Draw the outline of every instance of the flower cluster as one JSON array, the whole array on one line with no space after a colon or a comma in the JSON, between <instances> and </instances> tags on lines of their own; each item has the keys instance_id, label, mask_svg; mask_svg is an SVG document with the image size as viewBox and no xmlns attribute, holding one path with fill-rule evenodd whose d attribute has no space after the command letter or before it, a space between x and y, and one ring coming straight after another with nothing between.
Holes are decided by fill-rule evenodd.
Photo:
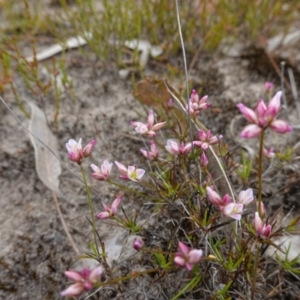
<instances>
[{"instance_id":1,"label":"flower cluster","mask_svg":"<svg viewBox=\"0 0 300 300\"><path fill-rule=\"evenodd\" d=\"M285 121L281 120L277 120L276 117L278 114L281 106L280 99L283 92L279 91L275 95L270 101L267 107L262 99L259 100L255 111L245 106L244 104L240 103L237 106L243 115L246 119L248 121L252 124L246 126L243 130L241 134L242 138L251 138L259 136L262 131L268 128L270 128L276 132L283 134L291 131L292 129Z\"/></svg>"},{"instance_id":2,"label":"flower cluster","mask_svg":"<svg viewBox=\"0 0 300 300\"><path fill-rule=\"evenodd\" d=\"M76 297L81 295L84 291L88 291L92 289L100 280L100 277L104 270L102 266L98 266L92 270L90 270L87 268L83 268L81 272L73 271L66 271L65 274L74 284L70 285L67 289L61 292L61 295L64 296Z\"/></svg>"},{"instance_id":3,"label":"flower cluster","mask_svg":"<svg viewBox=\"0 0 300 300\"><path fill-rule=\"evenodd\" d=\"M209 96L205 96L200 99L199 100L199 96L195 90L192 90L191 96L189 100L189 104L186 106L186 110L192 117L196 117L199 115L201 111L206 109L210 107L210 104L206 102L208 97Z\"/></svg>"},{"instance_id":4,"label":"flower cluster","mask_svg":"<svg viewBox=\"0 0 300 300\"><path fill-rule=\"evenodd\" d=\"M253 193L252 189L248 189L245 191L241 191L238 196L238 201L237 203L233 202L232 201L231 197L227 194L223 196L223 198L220 197L219 194L214 191L212 187L207 187L207 194L209 201L221 211L224 215L232 218L238 220L240 220L245 206L252 202L254 200Z\"/></svg>"}]
</instances>

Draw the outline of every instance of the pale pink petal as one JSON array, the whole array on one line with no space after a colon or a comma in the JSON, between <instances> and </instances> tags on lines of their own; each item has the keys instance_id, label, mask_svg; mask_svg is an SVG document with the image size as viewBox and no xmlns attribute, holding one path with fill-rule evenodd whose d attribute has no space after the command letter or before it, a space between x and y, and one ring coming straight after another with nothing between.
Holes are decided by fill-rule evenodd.
<instances>
[{"instance_id":1,"label":"pale pink petal","mask_svg":"<svg viewBox=\"0 0 300 300\"><path fill-rule=\"evenodd\" d=\"M257 212L255 212L255 216L253 222L254 228L257 234L260 235L262 234L263 230L263 223L260 217L259 218L259 213Z\"/></svg>"},{"instance_id":2,"label":"pale pink petal","mask_svg":"<svg viewBox=\"0 0 300 300\"><path fill-rule=\"evenodd\" d=\"M254 200L253 191L250 187L249 189L240 191L239 196L238 194L238 199L239 203L241 203L245 205L245 206L252 202Z\"/></svg>"},{"instance_id":3,"label":"pale pink petal","mask_svg":"<svg viewBox=\"0 0 300 300\"><path fill-rule=\"evenodd\" d=\"M156 123L151 129L152 131L156 131L163 127L166 123L166 121L164 122Z\"/></svg>"},{"instance_id":4,"label":"pale pink petal","mask_svg":"<svg viewBox=\"0 0 300 300\"><path fill-rule=\"evenodd\" d=\"M74 282L83 281L83 277L82 276L79 272L75 271L65 271L64 273L67 278Z\"/></svg>"},{"instance_id":5,"label":"pale pink petal","mask_svg":"<svg viewBox=\"0 0 300 300\"><path fill-rule=\"evenodd\" d=\"M189 253L189 257L188 262L192 264L196 264L197 263L201 260L203 253L203 251L201 250L196 249L192 249Z\"/></svg>"},{"instance_id":6,"label":"pale pink petal","mask_svg":"<svg viewBox=\"0 0 300 300\"><path fill-rule=\"evenodd\" d=\"M211 187L207 187L206 189L208 198L213 205L218 206L224 205L224 203L222 199Z\"/></svg>"},{"instance_id":7,"label":"pale pink petal","mask_svg":"<svg viewBox=\"0 0 300 300\"><path fill-rule=\"evenodd\" d=\"M238 107L240 111L246 119L247 120L251 123L257 123L257 117L254 111L251 109L245 106L244 104L240 103L236 106Z\"/></svg>"},{"instance_id":8,"label":"pale pink petal","mask_svg":"<svg viewBox=\"0 0 300 300\"><path fill-rule=\"evenodd\" d=\"M72 152L77 151L77 147L78 143L73 139L69 139L68 143L66 143L66 147L68 151L68 152Z\"/></svg>"},{"instance_id":9,"label":"pale pink petal","mask_svg":"<svg viewBox=\"0 0 300 300\"><path fill-rule=\"evenodd\" d=\"M104 212L99 212L101 213L97 214L97 218L102 219L106 219L111 217L111 214L107 211L102 211Z\"/></svg>"},{"instance_id":10,"label":"pale pink petal","mask_svg":"<svg viewBox=\"0 0 300 300\"><path fill-rule=\"evenodd\" d=\"M244 138L253 138L259 136L262 131L262 128L255 124L249 124L251 125L247 125L243 130L240 135Z\"/></svg>"},{"instance_id":11,"label":"pale pink petal","mask_svg":"<svg viewBox=\"0 0 300 300\"><path fill-rule=\"evenodd\" d=\"M181 242L179 242L178 245L178 249L180 252L181 253L185 256L187 256L189 254L190 250L190 248L188 246Z\"/></svg>"},{"instance_id":12,"label":"pale pink petal","mask_svg":"<svg viewBox=\"0 0 300 300\"><path fill-rule=\"evenodd\" d=\"M285 121L281 120L274 120L270 125L271 128L275 131L279 133L283 133L282 134L292 131L291 125L290 127Z\"/></svg>"},{"instance_id":13,"label":"pale pink petal","mask_svg":"<svg viewBox=\"0 0 300 300\"><path fill-rule=\"evenodd\" d=\"M269 119L274 119L277 115L279 111L281 104L281 100L282 92L280 91L275 94L275 95L270 101L268 105L267 109L265 113L265 117Z\"/></svg>"},{"instance_id":14,"label":"pale pink petal","mask_svg":"<svg viewBox=\"0 0 300 300\"><path fill-rule=\"evenodd\" d=\"M223 211L222 209L223 214L234 219L239 220L241 219L241 213L242 215L244 205L243 204L239 204L235 203L232 202L224 206Z\"/></svg>"},{"instance_id":15,"label":"pale pink petal","mask_svg":"<svg viewBox=\"0 0 300 300\"><path fill-rule=\"evenodd\" d=\"M207 101L208 97L208 95L206 95L202 97L199 101L201 103L205 103Z\"/></svg>"},{"instance_id":16,"label":"pale pink petal","mask_svg":"<svg viewBox=\"0 0 300 300\"><path fill-rule=\"evenodd\" d=\"M189 153L192 149L192 143L187 143L186 145L182 144L184 145L182 152L182 154L185 154Z\"/></svg>"},{"instance_id":17,"label":"pale pink petal","mask_svg":"<svg viewBox=\"0 0 300 300\"><path fill-rule=\"evenodd\" d=\"M172 154L177 155L179 154L179 144L176 142L172 140L167 140L167 145L165 147L168 152Z\"/></svg>"},{"instance_id":18,"label":"pale pink petal","mask_svg":"<svg viewBox=\"0 0 300 300\"><path fill-rule=\"evenodd\" d=\"M101 266L102 265L98 266L92 270L88 277L88 281L92 283L95 283L100 280L99 279L100 276L104 271L103 267Z\"/></svg>"},{"instance_id":19,"label":"pale pink petal","mask_svg":"<svg viewBox=\"0 0 300 300\"><path fill-rule=\"evenodd\" d=\"M200 157L200 162L201 166L207 167L205 166L207 166L209 162L207 157L204 151L203 152Z\"/></svg>"},{"instance_id":20,"label":"pale pink petal","mask_svg":"<svg viewBox=\"0 0 300 300\"><path fill-rule=\"evenodd\" d=\"M269 149L263 148L263 153L267 158L271 159L275 157L274 149L272 147Z\"/></svg>"},{"instance_id":21,"label":"pale pink petal","mask_svg":"<svg viewBox=\"0 0 300 300\"><path fill-rule=\"evenodd\" d=\"M91 164L90 166L93 170L95 173L101 173L101 169L97 166L95 164Z\"/></svg>"},{"instance_id":22,"label":"pale pink petal","mask_svg":"<svg viewBox=\"0 0 300 300\"><path fill-rule=\"evenodd\" d=\"M84 291L84 287L82 283L75 283L70 286L65 290L61 292L61 296L73 296L75 297L81 295Z\"/></svg>"},{"instance_id":23,"label":"pale pink petal","mask_svg":"<svg viewBox=\"0 0 300 300\"><path fill-rule=\"evenodd\" d=\"M153 110L150 110L149 113L148 117L147 126L149 130L152 129L154 122L154 115Z\"/></svg>"},{"instance_id":24,"label":"pale pink petal","mask_svg":"<svg viewBox=\"0 0 300 300\"><path fill-rule=\"evenodd\" d=\"M256 112L256 116L259 122L262 119L264 119L265 113L267 109L267 108L265 104L263 99L260 99L258 102L255 112ZM256 121L255 123L257 123Z\"/></svg>"},{"instance_id":25,"label":"pale pink petal","mask_svg":"<svg viewBox=\"0 0 300 300\"><path fill-rule=\"evenodd\" d=\"M211 137L209 140L209 144L213 145L214 144L218 143L219 139L215 136Z\"/></svg>"},{"instance_id":26,"label":"pale pink petal","mask_svg":"<svg viewBox=\"0 0 300 300\"><path fill-rule=\"evenodd\" d=\"M156 157L157 158L159 153L158 149L156 145L152 140L150 143L151 154L152 152L153 156L154 157Z\"/></svg>"},{"instance_id":27,"label":"pale pink petal","mask_svg":"<svg viewBox=\"0 0 300 300\"><path fill-rule=\"evenodd\" d=\"M141 169L137 169L136 171L137 175L137 179L140 180L143 176L145 174L145 170Z\"/></svg>"},{"instance_id":28,"label":"pale pink petal","mask_svg":"<svg viewBox=\"0 0 300 300\"><path fill-rule=\"evenodd\" d=\"M266 214L266 210L265 206L263 202L260 202L261 205L260 206L261 210L260 213L261 211L261 215L263 218ZM259 211L259 203L257 200L256 202L256 206L258 211Z\"/></svg>"},{"instance_id":29,"label":"pale pink petal","mask_svg":"<svg viewBox=\"0 0 300 300\"><path fill-rule=\"evenodd\" d=\"M92 152L95 144L96 142L96 140L93 140L91 141L84 147L83 152L83 157L85 157L85 158L91 155Z\"/></svg>"},{"instance_id":30,"label":"pale pink petal","mask_svg":"<svg viewBox=\"0 0 300 300\"><path fill-rule=\"evenodd\" d=\"M122 164L117 161L115 161L115 163L119 171L122 175L126 175L127 177L127 167L126 169L125 165Z\"/></svg>"},{"instance_id":31,"label":"pale pink petal","mask_svg":"<svg viewBox=\"0 0 300 300\"><path fill-rule=\"evenodd\" d=\"M117 197L113 202L111 208L113 213L115 214L119 205L120 205L122 197L123 196L119 195Z\"/></svg>"},{"instance_id":32,"label":"pale pink petal","mask_svg":"<svg viewBox=\"0 0 300 300\"><path fill-rule=\"evenodd\" d=\"M203 142L201 141L193 141L193 145L200 148L201 147L202 147Z\"/></svg>"},{"instance_id":33,"label":"pale pink petal","mask_svg":"<svg viewBox=\"0 0 300 300\"><path fill-rule=\"evenodd\" d=\"M174 261L178 266L183 267L185 266L185 259L183 257L179 256L175 256Z\"/></svg>"}]
</instances>

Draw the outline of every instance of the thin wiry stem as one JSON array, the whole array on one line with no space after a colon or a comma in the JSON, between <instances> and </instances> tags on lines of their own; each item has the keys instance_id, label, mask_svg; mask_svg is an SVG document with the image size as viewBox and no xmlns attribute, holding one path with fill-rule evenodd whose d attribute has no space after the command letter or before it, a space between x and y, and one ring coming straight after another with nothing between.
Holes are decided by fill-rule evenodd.
<instances>
[{"instance_id":1,"label":"thin wiry stem","mask_svg":"<svg viewBox=\"0 0 300 300\"><path fill-rule=\"evenodd\" d=\"M98 252L96 228L95 221L95 216L93 202L91 196L90 189L88 185L86 175L84 170L82 166L80 166L83 179L84 184L86 189L87 198L89 207L91 213L92 227L94 237L94 241L97 252Z\"/></svg>"},{"instance_id":2,"label":"thin wiry stem","mask_svg":"<svg viewBox=\"0 0 300 300\"><path fill-rule=\"evenodd\" d=\"M182 49L183 61L184 65L185 81L187 97L188 115L187 115L189 122L189 128L191 140L192 140L192 130L191 125L190 108L189 95L188 76L187 62L185 49L184 42L182 34L180 19L179 10L178 0L175 0L176 6L176 13L178 28L179 35Z\"/></svg>"},{"instance_id":3,"label":"thin wiry stem","mask_svg":"<svg viewBox=\"0 0 300 300\"><path fill-rule=\"evenodd\" d=\"M264 129L260 135L260 139L259 156L258 174L258 212L260 217L262 217L261 205L262 199L262 167L263 153L264 135Z\"/></svg>"}]
</instances>

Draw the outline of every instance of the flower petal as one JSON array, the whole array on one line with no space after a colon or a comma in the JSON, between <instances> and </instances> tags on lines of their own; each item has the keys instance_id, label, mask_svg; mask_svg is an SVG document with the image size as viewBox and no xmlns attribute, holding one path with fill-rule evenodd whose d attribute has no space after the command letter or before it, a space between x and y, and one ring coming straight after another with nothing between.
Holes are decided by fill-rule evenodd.
<instances>
[{"instance_id":1,"label":"flower petal","mask_svg":"<svg viewBox=\"0 0 300 300\"><path fill-rule=\"evenodd\" d=\"M289 124L282 120L274 120L270 125L270 126L275 132L284 134L285 133L292 131L292 130L291 126L287 125Z\"/></svg>"},{"instance_id":2,"label":"flower petal","mask_svg":"<svg viewBox=\"0 0 300 300\"><path fill-rule=\"evenodd\" d=\"M245 106L244 104L240 103L236 106L238 107L240 111L246 119L247 120L251 123L257 123L257 117L255 112L251 109Z\"/></svg>"},{"instance_id":3,"label":"flower petal","mask_svg":"<svg viewBox=\"0 0 300 300\"><path fill-rule=\"evenodd\" d=\"M92 283L96 283L99 279L100 276L104 271L103 267L100 265L98 266L92 270L88 277L88 281Z\"/></svg>"},{"instance_id":4,"label":"flower petal","mask_svg":"<svg viewBox=\"0 0 300 300\"><path fill-rule=\"evenodd\" d=\"M65 271L64 273L67 278L74 282L82 281L84 280L82 276L79 272L75 271Z\"/></svg>"},{"instance_id":5,"label":"flower petal","mask_svg":"<svg viewBox=\"0 0 300 300\"><path fill-rule=\"evenodd\" d=\"M84 287L82 283L76 283L71 285L67 288L67 289L61 292L61 296L73 296L75 297L81 295L84 291Z\"/></svg>"},{"instance_id":6,"label":"flower petal","mask_svg":"<svg viewBox=\"0 0 300 300\"><path fill-rule=\"evenodd\" d=\"M251 125L247 125L243 130L240 135L244 138L253 138L259 136L262 130L262 128L255 124L249 124Z\"/></svg>"}]
</instances>

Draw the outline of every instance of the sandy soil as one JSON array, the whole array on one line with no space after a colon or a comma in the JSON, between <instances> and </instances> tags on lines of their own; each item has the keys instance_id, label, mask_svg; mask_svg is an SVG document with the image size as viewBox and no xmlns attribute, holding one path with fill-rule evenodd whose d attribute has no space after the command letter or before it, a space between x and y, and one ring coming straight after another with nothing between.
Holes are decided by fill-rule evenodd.
<instances>
[{"instance_id":1,"label":"sandy soil","mask_svg":"<svg viewBox=\"0 0 300 300\"><path fill-rule=\"evenodd\" d=\"M39 179L35 170L34 151L28 135L5 108L0 105L0 228L0 299L60 299L59 293L69 284L63 273L67 269L76 267L77 258L62 228L54 203L51 191L47 189ZM15 78L20 98L25 103L32 101L41 107L47 115L52 130L57 138L59 157L79 176L79 168L68 160L65 144L70 138L83 138L83 144L94 138L98 141L93 154L84 164L87 174L91 174L89 163L100 163L103 159L118 160L125 164L133 163L148 168L138 150L144 145L138 139L129 123L132 119L137 119L136 111L143 112L141 105L133 98L131 81L119 79L117 69L94 65L94 58L85 58L76 49L67 53L68 71L74 83L76 102L72 102L70 95L66 93L62 99L58 127L53 126L54 104L54 97L51 93L43 104L26 89L20 77ZM191 74L192 86L196 89L203 89L202 94L208 94L213 107L203 118L203 123L215 133L222 134L231 147L236 139L230 128L231 121L237 114L236 103L243 102L251 106L255 105L257 100L263 93L263 83L268 80L274 81L277 91L280 83L270 67L263 75L252 68L249 58L212 57L208 55L202 55ZM89 212L83 185L64 167L60 179L60 188L65 197L59 199L65 220L76 243L83 253L88 251L88 243L92 238L91 230L86 218ZM126 274L131 271L129 267L140 268L138 255L126 260L132 253L130 246L132 240L124 230L97 222L100 235L107 244L109 263L114 264L120 263L118 270L119 274ZM299 212L299 184L290 185L279 193L275 192L283 185L290 182L291 177L297 177L298 171L296 163L293 168L286 164L279 172L273 173L266 180L268 197L274 196L268 205L272 211L284 204L287 212L294 204ZM129 287L123 286L99 293L94 299L154 299L170 299L172 290L176 289L176 283L166 282L162 292L158 283L145 275L145 278ZM110 203L120 190L105 183L97 182L89 177L90 184L97 194L93 196L96 211L102 210L101 202ZM125 193L123 202L125 211L132 214L142 209L139 217L141 222L147 219L152 211L151 205L147 205L144 199L132 199ZM155 244L155 235L161 233L167 221L161 216L156 216L147 225L150 244ZM25 125L29 123L15 104L13 95L8 91L3 97ZM288 143L293 146L299 137L299 132L274 143L280 147ZM163 72L150 62L144 73L160 76ZM297 124L297 117L291 101L288 111L292 124ZM139 291L139 285L146 289L148 298ZM233 175L232 182L238 182ZM113 175L117 178L116 167ZM295 292L300 288L295 285Z\"/></svg>"}]
</instances>

